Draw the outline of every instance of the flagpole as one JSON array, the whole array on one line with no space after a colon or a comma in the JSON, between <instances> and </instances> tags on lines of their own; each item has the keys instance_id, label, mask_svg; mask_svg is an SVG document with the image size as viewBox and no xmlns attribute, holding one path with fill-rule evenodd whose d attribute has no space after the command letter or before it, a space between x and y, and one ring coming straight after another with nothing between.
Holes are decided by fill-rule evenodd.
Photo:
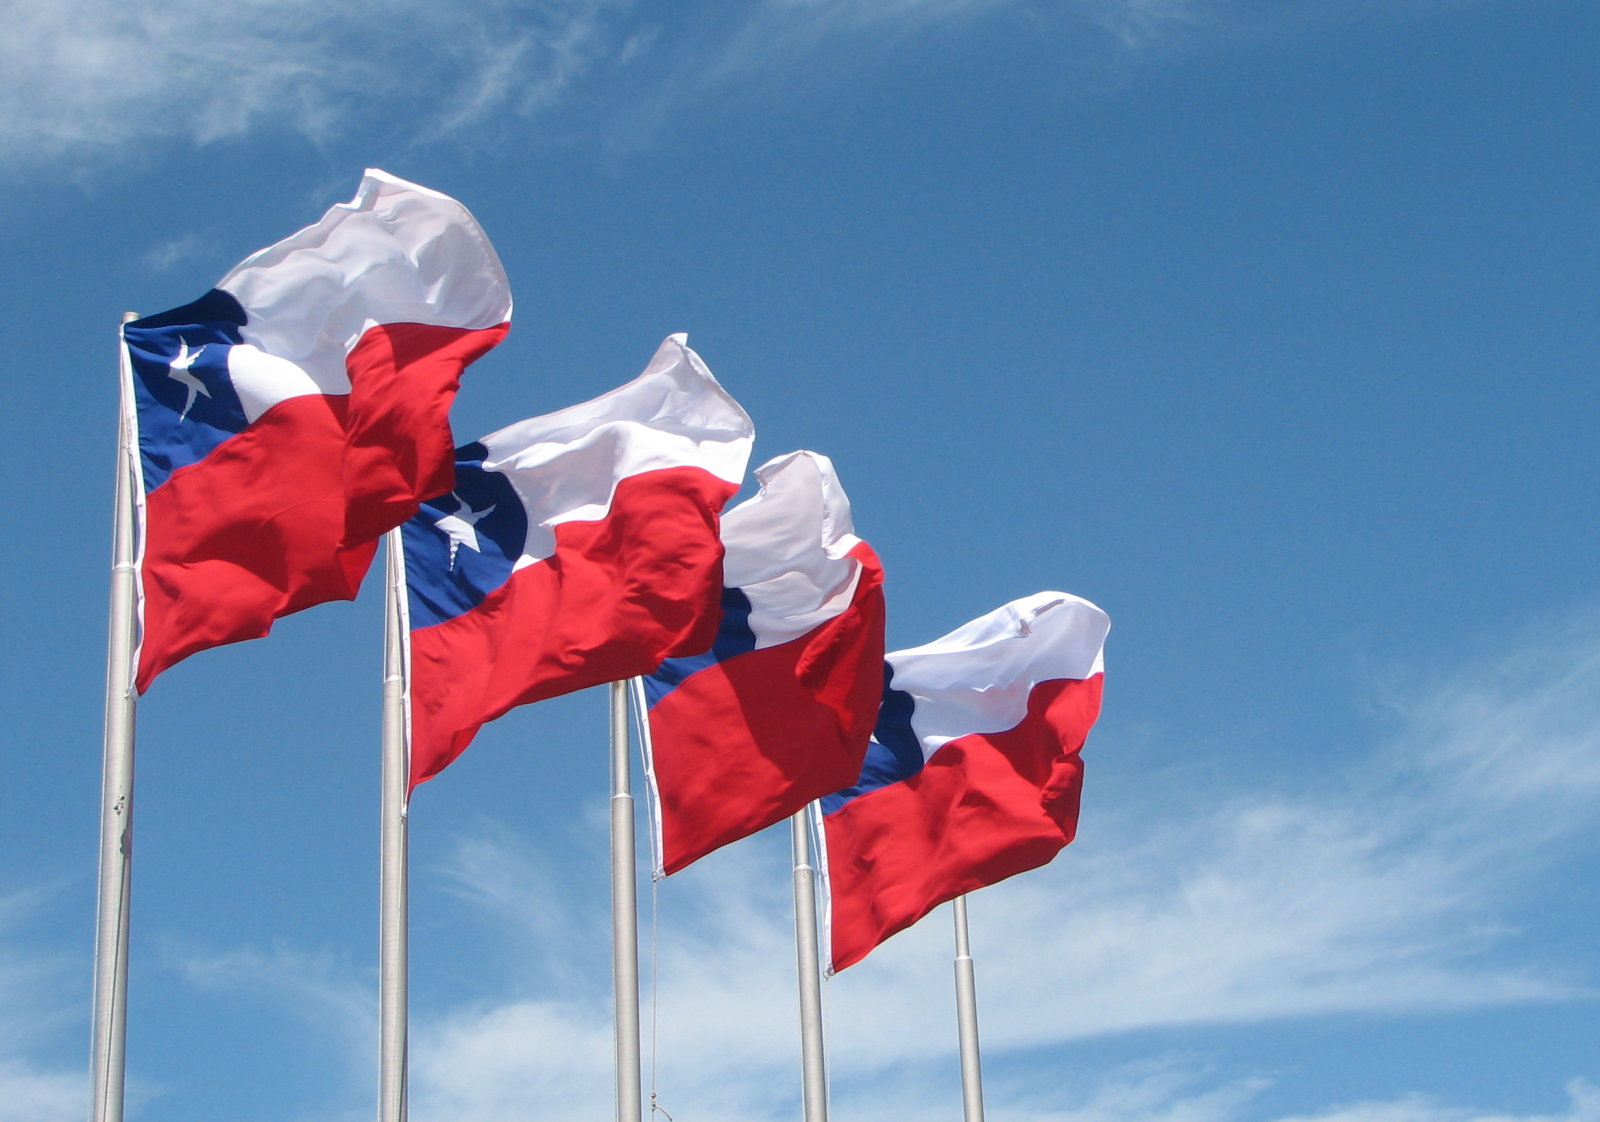
<instances>
[{"instance_id":1,"label":"flagpole","mask_svg":"<svg viewBox=\"0 0 1600 1122\"><path fill-rule=\"evenodd\" d=\"M137 455L131 362L119 328L120 382L104 725L92 1046L92 1122L121 1122L123 1114L131 872L131 856L136 702L134 663L138 633L138 606L133 457ZM121 317L124 324L139 318L130 311Z\"/></svg>"},{"instance_id":2,"label":"flagpole","mask_svg":"<svg viewBox=\"0 0 1600 1122\"><path fill-rule=\"evenodd\" d=\"M803 1117L806 1122L827 1122L827 1091L823 1033L821 983L814 882L815 878L806 808L790 818L793 856L793 881L802 1056Z\"/></svg>"},{"instance_id":3,"label":"flagpole","mask_svg":"<svg viewBox=\"0 0 1600 1122\"><path fill-rule=\"evenodd\" d=\"M405 1122L407 1115L408 939L408 826L406 802L409 777L405 643L407 639L403 545L399 528L386 533L385 627L380 814L379 1079L379 1122Z\"/></svg>"},{"instance_id":4,"label":"flagpole","mask_svg":"<svg viewBox=\"0 0 1600 1122\"><path fill-rule=\"evenodd\" d=\"M970 949L965 894L952 900L955 932L955 949L954 968L964 1112L964 1122L983 1122L984 1117L974 967Z\"/></svg>"},{"instance_id":5,"label":"flagpole","mask_svg":"<svg viewBox=\"0 0 1600 1122\"><path fill-rule=\"evenodd\" d=\"M641 1122L641 1090L636 863L634 802L631 794L628 717L628 685L624 680L610 684L611 808L611 838L616 1105L616 1122Z\"/></svg>"}]
</instances>

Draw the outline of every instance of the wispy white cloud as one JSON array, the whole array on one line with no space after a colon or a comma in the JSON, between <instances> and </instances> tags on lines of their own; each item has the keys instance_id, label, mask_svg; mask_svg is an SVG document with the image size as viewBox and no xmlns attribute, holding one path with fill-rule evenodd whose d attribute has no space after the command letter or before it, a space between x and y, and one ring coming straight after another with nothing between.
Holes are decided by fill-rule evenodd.
<instances>
[{"instance_id":1,"label":"wispy white cloud","mask_svg":"<svg viewBox=\"0 0 1600 1122\"><path fill-rule=\"evenodd\" d=\"M146 270L155 273L165 273L201 254L207 247L207 239L196 233L190 233L181 237L167 241L153 247L142 255L141 263Z\"/></svg>"},{"instance_id":2,"label":"wispy white cloud","mask_svg":"<svg viewBox=\"0 0 1600 1122\"><path fill-rule=\"evenodd\" d=\"M1073 19L1101 25L1132 47L1175 27L1195 24L1219 8L1219 0L1056 0L1043 4L1026 4L1011 0L767 0L750 8L752 23L772 29L787 27L791 32L817 36L893 26L908 28L979 17L1009 10L1024 10L1041 19Z\"/></svg>"},{"instance_id":3,"label":"wispy white cloud","mask_svg":"<svg viewBox=\"0 0 1600 1122\"><path fill-rule=\"evenodd\" d=\"M1008 1099L1009 1113L1020 1122L1228 1122L1248 1116L1258 1097L1272 1085L1272 1080L1259 1076L1224 1076L1203 1061L1187 1056L1161 1056L1146 1061L1120 1066L1101 1075L1074 1098L1054 1089L1015 1086L995 1088Z\"/></svg>"},{"instance_id":4,"label":"wispy white cloud","mask_svg":"<svg viewBox=\"0 0 1600 1122\"><path fill-rule=\"evenodd\" d=\"M1280 1122L1600 1122L1600 1089L1586 1079L1578 1078L1567 1083L1568 1109L1556 1114L1522 1115L1483 1112L1466 1107L1453 1106L1425 1096L1410 1096L1390 1102L1366 1102L1337 1107L1312 1115L1302 1115L1281 1119Z\"/></svg>"},{"instance_id":5,"label":"wispy white cloud","mask_svg":"<svg viewBox=\"0 0 1600 1122\"><path fill-rule=\"evenodd\" d=\"M0 43L0 155L14 171L93 169L110 159L164 159L178 178L195 172L193 147L288 131L325 146L353 136L388 146L449 142L475 147L487 121L550 120L552 111L570 109L581 133L606 135L623 147L650 142L677 113L756 86L781 90L848 72L892 43L980 19L1008 16L1016 34L1059 33L1063 40L1110 41L1129 53L1185 39L1210 26L1281 25L1305 0L1268 4L1197 0L772 0L672 12L670 18L636 0L486 0L464 5L440 5L421 0L240 0L224 5L192 0L133 6L105 0L26 0L8 10L8 33ZM1351 0L1309 8L1349 7Z\"/></svg>"},{"instance_id":6,"label":"wispy white cloud","mask_svg":"<svg viewBox=\"0 0 1600 1122\"><path fill-rule=\"evenodd\" d=\"M15 1059L0 1059L0 1122L78 1122L84 1114L86 1104L84 1073L42 1069L26 1061Z\"/></svg>"},{"instance_id":7,"label":"wispy white cloud","mask_svg":"<svg viewBox=\"0 0 1600 1122\"><path fill-rule=\"evenodd\" d=\"M224 5L188 0L133 6L105 0L33 0L8 10L8 33L0 42L0 156L13 167L82 163L145 149L154 141L179 141L202 145L259 131L292 130L322 143L358 125L369 131L376 112L407 123L398 140L429 134L497 110L515 98L524 109L531 89L546 104L600 56L608 39L600 30L611 0L496 1L446 7L417 0L242 0ZM193 160L173 160L174 176L194 174Z\"/></svg>"},{"instance_id":8,"label":"wispy white cloud","mask_svg":"<svg viewBox=\"0 0 1600 1122\"><path fill-rule=\"evenodd\" d=\"M1005 1116L1013 1122L1241 1122L1245 1118L1271 1122L1600 1122L1600 1090L1583 1078L1571 1079L1565 1088L1566 1108L1558 1112L1518 1115L1485 1112L1422 1095L1330 1106L1313 1114L1274 1117L1261 1111L1260 1098L1275 1082L1262 1076L1222 1077L1211 1066L1187 1057L1163 1057L1114 1070L1093 1082L1077 1101L1049 1102L1037 1090L1004 1098ZM886 1112L858 1115L852 1108L852 1117L864 1117L870 1122L895 1116Z\"/></svg>"},{"instance_id":9,"label":"wispy white cloud","mask_svg":"<svg viewBox=\"0 0 1600 1122\"><path fill-rule=\"evenodd\" d=\"M1167 38L1186 29L1192 29L1213 15L1217 6L1215 0L1092 0L1086 4L1092 19L1127 47L1138 48Z\"/></svg>"},{"instance_id":10,"label":"wispy white cloud","mask_svg":"<svg viewBox=\"0 0 1600 1122\"><path fill-rule=\"evenodd\" d=\"M0 897L0 1122L76 1122L84 1115L87 1055L81 1067L66 1069L46 1059L50 1046L66 1029L79 1027L84 987L73 985L69 968L77 963L63 955L18 946L10 937L15 929L24 927L60 894L56 886L42 886Z\"/></svg>"},{"instance_id":11,"label":"wispy white cloud","mask_svg":"<svg viewBox=\"0 0 1600 1122\"><path fill-rule=\"evenodd\" d=\"M275 1011L289 1023L301 1026L297 1035L309 1054L331 1058L342 1064L342 1072L320 1090L320 1100L311 1116L323 1122L351 1122L370 1117L373 1069L378 1039L375 978L371 970L354 966L343 956L324 951L304 951L279 942L266 947L245 946L219 952L170 942L163 949L163 965L198 991L246 995L259 1008ZM142 1097L161 1102L153 1087ZM144 1117L135 1110L129 1117Z\"/></svg>"},{"instance_id":12,"label":"wispy white cloud","mask_svg":"<svg viewBox=\"0 0 1600 1122\"><path fill-rule=\"evenodd\" d=\"M60 1028L71 1019L66 1002L56 999L71 961L62 955L38 950L26 953L13 949L9 937L47 906L58 893L57 887L48 885L0 895L0 939L7 940L0 943L0 1010L28 1010L29 1016L14 1015L0 1018L0 1052L10 1052L25 1046L28 1041Z\"/></svg>"},{"instance_id":13,"label":"wispy white cloud","mask_svg":"<svg viewBox=\"0 0 1600 1122\"><path fill-rule=\"evenodd\" d=\"M568 949L607 924L607 898L575 899L563 892L546 856L536 851L527 840L502 825L486 822L479 832L456 838L446 855L428 871L439 891L467 905L467 914L479 917L516 940L515 970L521 982L564 992L585 992L591 984Z\"/></svg>"},{"instance_id":14,"label":"wispy white cloud","mask_svg":"<svg viewBox=\"0 0 1600 1122\"><path fill-rule=\"evenodd\" d=\"M333 1038L365 1073L376 1036L376 1011L373 1004L371 979L356 974L342 958L326 952L310 953L280 944L267 948L245 947L219 953L168 947L165 953L166 962L193 986L206 990L247 990L275 1003L292 1016L303 1016L321 1032Z\"/></svg>"}]
</instances>

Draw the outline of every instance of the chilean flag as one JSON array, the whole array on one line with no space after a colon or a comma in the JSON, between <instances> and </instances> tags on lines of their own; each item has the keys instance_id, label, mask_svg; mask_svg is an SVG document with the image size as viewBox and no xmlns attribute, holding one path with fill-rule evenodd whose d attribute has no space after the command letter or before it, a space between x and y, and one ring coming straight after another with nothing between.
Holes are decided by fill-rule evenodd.
<instances>
[{"instance_id":1,"label":"chilean flag","mask_svg":"<svg viewBox=\"0 0 1600 1122\"><path fill-rule=\"evenodd\" d=\"M1018 599L925 646L890 654L878 721L856 785L820 800L832 972L851 966L887 937L909 926L942 902L1047 862L1075 836L1082 777L1080 749L1100 710L1107 615L1088 601L1058 591Z\"/></svg>"},{"instance_id":2,"label":"chilean flag","mask_svg":"<svg viewBox=\"0 0 1600 1122\"><path fill-rule=\"evenodd\" d=\"M679 334L666 339L641 377L594 400L508 427L456 452L454 488L427 502L403 528L408 607L412 787L439 772L464 750L480 726L518 705L650 672L669 656L705 650L714 639L723 572L717 516L742 481L753 439L753 424Z\"/></svg>"},{"instance_id":3,"label":"chilean flag","mask_svg":"<svg viewBox=\"0 0 1600 1122\"><path fill-rule=\"evenodd\" d=\"M871 547L854 535L849 502L827 457L801 450L775 459L756 470L760 493L727 513L722 522L724 565L721 624L715 639L701 655L669 659L639 683L647 709L646 768L655 809L657 876L673 873L722 845L763 829L855 779L860 772L883 687L884 611L881 565Z\"/></svg>"},{"instance_id":4,"label":"chilean flag","mask_svg":"<svg viewBox=\"0 0 1600 1122\"><path fill-rule=\"evenodd\" d=\"M452 441L446 416L463 368L505 337L511 312L510 289L499 259L472 215L455 200L376 170L368 170L353 201L335 206L317 223L251 256L193 304L124 325L130 379L124 395L138 434L139 552L142 632L135 684L142 693L160 671L201 649L265 635L276 618L328 600L353 598L382 533L409 518L421 499L450 486Z\"/></svg>"}]
</instances>

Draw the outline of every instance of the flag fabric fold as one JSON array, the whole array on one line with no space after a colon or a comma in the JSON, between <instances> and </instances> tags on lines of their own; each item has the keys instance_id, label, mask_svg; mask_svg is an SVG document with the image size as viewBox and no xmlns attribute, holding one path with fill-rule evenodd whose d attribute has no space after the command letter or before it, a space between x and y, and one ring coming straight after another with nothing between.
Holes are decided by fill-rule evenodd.
<instances>
[{"instance_id":1,"label":"flag fabric fold","mask_svg":"<svg viewBox=\"0 0 1600 1122\"><path fill-rule=\"evenodd\" d=\"M857 782L819 801L832 972L845 968L946 900L1049 862L1075 835L1082 781L1080 750L1100 710L1107 615L1088 601L1061 592L1042 592L1007 604L927 645L889 654L877 725Z\"/></svg>"},{"instance_id":2,"label":"flag fabric fold","mask_svg":"<svg viewBox=\"0 0 1600 1122\"><path fill-rule=\"evenodd\" d=\"M667 657L706 650L715 636L723 550L718 538L719 513L742 481L754 435L751 421L680 335L672 335L636 380L588 402L511 426L457 450L454 486L426 503L403 529L408 594L412 786L438 773L463 751L481 726L514 707L594 685L652 672Z\"/></svg>"},{"instance_id":3,"label":"flag fabric fold","mask_svg":"<svg viewBox=\"0 0 1600 1122\"><path fill-rule=\"evenodd\" d=\"M198 650L265 635L275 619L314 604L353 597L382 534L414 514L420 500L450 486L453 456L447 414L463 368L505 337L511 312L510 288L499 259L472 215L452 198L369 168L353 201L332 207L320 221L244 260L197 302L123 326L139 452L141 643L135 684L143 692L158 673Z\"/></svg>"},{"instance_id":4,"label":"flag fabric fold","mask_svg":"<svg viewBox=\"0 0 1600 1122\"><path fill-rule=\"evenodd\" d=\"M883 689L884 611L881 564L869 545L854 534L850 506L828 457L802 450L771 460L756 471L761 491L723 516L721 534L726 551L719 628L714 642L693 657L671 658L639 682L646 711L646 765L654 811L657 875L674 873L714 849L771 825L858 776Z\"/></svg>"}]
</instances>

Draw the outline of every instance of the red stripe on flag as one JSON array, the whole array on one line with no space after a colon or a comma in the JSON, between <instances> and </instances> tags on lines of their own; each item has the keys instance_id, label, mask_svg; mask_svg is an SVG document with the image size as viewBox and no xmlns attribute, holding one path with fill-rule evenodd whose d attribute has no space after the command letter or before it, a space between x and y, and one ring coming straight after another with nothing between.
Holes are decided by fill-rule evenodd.
<instances>
[{"instance_id":1,"label":"red stripe on flag","mask_svg":"<svg viewBox=\"0 0 1600 1122\"><path fill-rule=\"evenodd\" d=\"M307 395L279 402L246 430L224 442L198 463L181 468L146 498L143 628L136 686L142 693L158 673L196 651L266 635L277 617L326 601L353 598L375 552L375 541L342 549L346 509L342 478L346 397Z\"/></svg>"},{"instance_id":2,"label":"red stripe on flag","mask_svg":"<svg viewBox=\"0 0 1600 1122\"><path fill-rule=\"evenodd\" d=\"M369 328L346 358L352 388L348 410L343 483L350 505L343 540L354 543L377 538L416 514L421 500L449 492L454 485L454 442L447 417L464 368L506 337L509 323L482 330L399 322Z\"/></svg>"},{"instance_id":3,"label":"red stripe on flag","mask_svg":"<svg viewBox=\"0 0 1600 1122\"><path fill-rule=\"evenodd\" d=\"M857 962L886 938L911 925L942 902L1049 862L1075 835L1082 780L1081 747L1100 709L1103 675L1084 680L1054 680L1034 687L1025 719L1007 732L961 736L941 746L918 774L853 799L825 820L832 917L831 956L834 971Z\"/></svg>"}]
</instances>

